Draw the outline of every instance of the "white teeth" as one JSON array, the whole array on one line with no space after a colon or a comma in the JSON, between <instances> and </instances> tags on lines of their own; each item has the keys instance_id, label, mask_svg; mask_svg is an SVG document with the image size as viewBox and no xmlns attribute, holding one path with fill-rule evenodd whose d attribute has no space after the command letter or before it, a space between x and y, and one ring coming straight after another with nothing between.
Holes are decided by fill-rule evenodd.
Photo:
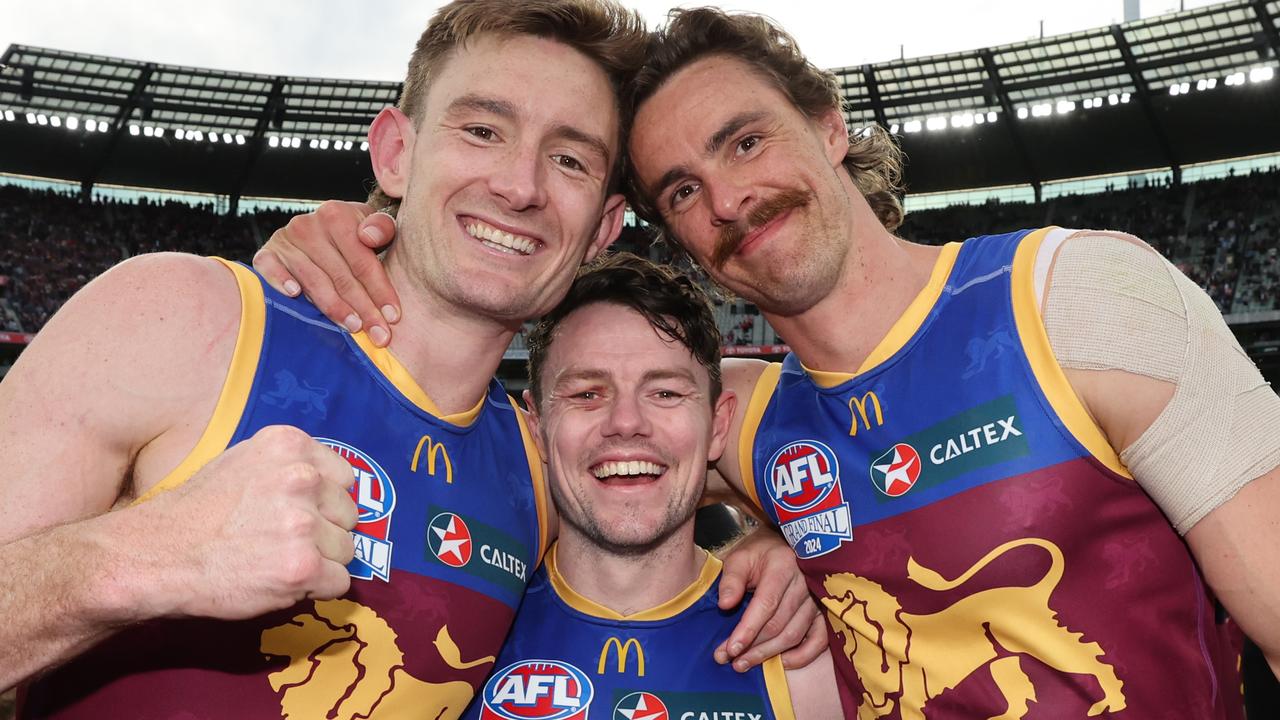
<instances>
[{"instance_id":1,"label":"white teeth","mask_svg":"<svg viewBox=\"0 0 1280 720\"><path fill-rule=\"evenodd\" d=\"M661 475L665 468L655 463L642 460L633 460L631 461L608 461L600 464L591 470L598 479L616 476Z\"/></svg>"},{"instance_id":2,"label":"white teeth","mask_svg":"<svg viewBox=\"0 0 1280 720\"><path fill-rule=\"evenodd\" d=\"M512 254L519 253L527 256L536 248L536 244L533 240L511 234L483 223L473 222L466 225L467 232L474 237L483 241L488 246Z\"/></svg>"}]
</instances>

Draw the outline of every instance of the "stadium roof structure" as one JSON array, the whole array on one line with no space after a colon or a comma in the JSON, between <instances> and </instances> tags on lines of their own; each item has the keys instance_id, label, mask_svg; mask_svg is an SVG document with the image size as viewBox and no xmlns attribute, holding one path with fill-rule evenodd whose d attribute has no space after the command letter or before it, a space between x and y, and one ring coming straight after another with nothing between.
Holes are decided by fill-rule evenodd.
<instances>
[{"instance_id":1,"label":"stadium roof structure","mask_svg":"<svg viewBox=\"0 0 1280 720\"><path fill-rule=\"evenodd\" d=\"M1045 181L1168 167L1176 178L1184 165L1280 151L1280 79L1275 78L1280 48L1280 0L1238 0L1148 19L992 48L836 69L851 129L877 124L899 136L908 157L906 180L910 193L1027 184L1038 190ZM174 66L14 45L4 53L0 77L0 171L79 181L86 190L99 182L223 194L235 201L241 196L297 198L362 197L373 175L362 143L367 126L379 109L398 100L399 83L271 76Z\"/></svg>"}]
</instances>

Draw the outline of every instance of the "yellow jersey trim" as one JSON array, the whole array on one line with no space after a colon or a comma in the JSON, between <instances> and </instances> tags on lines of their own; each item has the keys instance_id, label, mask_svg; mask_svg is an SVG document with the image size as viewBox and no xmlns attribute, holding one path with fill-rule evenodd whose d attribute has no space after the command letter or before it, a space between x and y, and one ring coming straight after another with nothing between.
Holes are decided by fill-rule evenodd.
<instances>
[{"instance_id":1,"label":"yellow jersey trim","mask_svg":"<svg viewBox=\"0 0 1280 720\"><path fill-rule=\"evenodd\" d=\"M239 290L241 305L240 323L231 362L212 416L196 444L177 466L133 503L141 503L151 499L160 493L180 486L203 466L227 448L244 412L255 378L265 331L265 302L262 286L256 275L241 265L214 257L234 274Z\"/></svg>"},{"instance_id":2,"label":"yellow jersey trim","mask_svg":"<svg viewBox=\"0 0 1280 720\"><path fill-rule=\"evenodd\" d=\"M487 389L474 407L466 411L449 415L444 415L402 364L388 348L380 348L374 345L365 332L352 334L353 340L360 349L393 386L418 408L444 422L460 427L470 426L477 418L488 395Z\"/></svg>"},{"instance_id":3,"label":"yellow jersey trim","mask_svg":"<svg viewBox=\"0 0 1280 720\"><path fill-rule=\"evenodd\" d=\"M698 578L674 597L658 606L629 615L624 615L584 597L571 588L559 572L556 560L557 544L553 544L546 554L545 565L550 583L559 597L571 607L585 614L604 619L624 621L654 621L672 618L689 608L705 594L721 572L722 564L720 560L704 550L705 559Z\"/></svg>"},{"instance_id":4,"label":"yellow jersey trim","mask_svg":"<svg viewBox=\"0 0 1280 720\"><path fill-rule=\"evenodd\" d=\"M547 503L548 492L541 455L534 442L524 413L512 397L508 396L517 420L526 453L533 486L539 531L539 546L536 565L542 561L549 547L551 541Z\"/></svg>"},{"instance_id":5,"label":"yellow jersey trim","mask_svg":"<svg viewBox=\"0 0 1280 720\"><path fill-rule=\"evenodd\" d=\"M744 413L743 424L740 430L737 447L739 455L739 472L746 496L760 509L764 510L757 491L753 466L753 451L756 434L766 408L778 384L782 367L781 363L770 363L762 372L758 378Z\"/></svg>"},{"instance_id":6,"label":"yellow jersey trim","mask_svg":"<svg viewBox=\"0 0 1280 720\"><path fill-rule=\"evenodd\" d=\"M795 720L794 710L789 687L780 654L767 659L761 664L767 692L771 707L776 720Z\"/></svg>"},{"instance_id":7,"label":"yellow jersey trim","mask_svg":"<svg viewBox=\"0 0 1280 720\"><path fill-rule=\"evenodd\" d=\"M855 373L813 370L806 367L805 371L819 387L828 388L835 387L871 370L893 356L916 334L941 295L956 261L962 244L954 241L943 246L926 285L917 295L887 333L865 359Z\"/></svg>"},{"instance_id":8,"label":"yellow jersey trim","mask_svg":"<svg viewBox=\"0 0 1280 720\"><path fill-rule=\"evenodd\" d=\"M1032 232L1021 240L1015 254L1011 276L1012 301L1016 326L1023 348L1036 380L1054 411L1070 432L1089 452L1109 469L1126 478L1132 477L1103 433L1094 421L1073 389L1053 352L1039 309L1035 294L1034 267L1039 249L1049 231L1055 228L1049 227Z\"/></svg>"}]
</instances>

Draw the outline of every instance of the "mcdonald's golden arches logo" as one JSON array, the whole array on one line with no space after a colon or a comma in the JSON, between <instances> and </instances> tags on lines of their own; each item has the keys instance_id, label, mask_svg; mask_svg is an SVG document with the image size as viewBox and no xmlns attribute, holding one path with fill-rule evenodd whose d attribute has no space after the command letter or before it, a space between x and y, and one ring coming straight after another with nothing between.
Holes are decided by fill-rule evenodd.
<instances>
[{"instance_id":1,"label":"mcdonald's golden arches logo","mask_svg":"<svg viewBox=\"0 0 1280 720\"><path fill-rule=\"evenodd\" d=\"M423 435L416 446L411 463L411 471L417 472L419 462L425 446L426 451L427 473L432 476L437 476L438 460L443 457L443 464L447 484L453 484L453 468L447 448L442 443L434 442L430 435Z\"/></svg>"},{"instance_id":2,"label":"mcdonald's golden arches logo","mask_svg":"<svg viewBox=\"0 0 1280 720\"><path fill-rule=\"evenodd\" d=\"M851 426L849 436L857 436L860 424L867 431L872 430L872 422L874 418L874 427L880 427L884 424L882 406L878 397L874 391L868 391L860 397L852 396L848 403L851 414ZM873 415L868 413L868 400L870 404L870 409L874 411Z\"/></svg>"},{"instance_id":3,"label":"mcdonald's golden arches logo","mask_svg":"<svg viewBox=\"0 0 1280 720\"><path fill-rule=\"evenodd\" d=\"M630 651L634 648L638 658L638 677L643 677L645 673L645 659L643 650L638 640L634 638L629 638L624 642L616 637L610 637L605 643L601 651L598 664L597 674L604 675L610 648L616 648L618 652L618 658L616 666L618 674L625 674Z\"/></svg>"}]
</instances>

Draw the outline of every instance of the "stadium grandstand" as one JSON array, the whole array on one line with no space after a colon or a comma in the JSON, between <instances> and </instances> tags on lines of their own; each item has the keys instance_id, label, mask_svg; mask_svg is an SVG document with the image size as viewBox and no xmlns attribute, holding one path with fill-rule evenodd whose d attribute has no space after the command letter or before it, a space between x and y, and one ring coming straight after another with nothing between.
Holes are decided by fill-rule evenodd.
<instances>
[{"instance_id":1,"label":"stadium grandstand","mask_svg":"<svg viewBox=\"0 0 1280 720\"><path fill-rule=\"evenodd\" d=\"M933 244L1032 226L1098 227L1129 231L1147 240L1207 290L1270 382L1280 378L1280 51L1280 0L1236 0L1162 16L995 47L836 69L851 129L878 125L895 135L906 153L907 219L900 236ZM140 252L179 250L246 260L290 214L327 198L364 199L372 176L364 140L369 121L400 94L398 83L263 75L169 65L12 44L0 58L0 373L68 296L110 265ZM787 346L749 302L723 297L715 307L729 354L779 358ZM621 246L659 260L670 255L650 242L645 228L630 219ZM501 374L521 388L527 351L519 335L507 354ZM1246 684L1274 693L1268 671L1254 659ZM1275 695L1255 716L1275 718Z\"/></svg>"}]
</instances>

